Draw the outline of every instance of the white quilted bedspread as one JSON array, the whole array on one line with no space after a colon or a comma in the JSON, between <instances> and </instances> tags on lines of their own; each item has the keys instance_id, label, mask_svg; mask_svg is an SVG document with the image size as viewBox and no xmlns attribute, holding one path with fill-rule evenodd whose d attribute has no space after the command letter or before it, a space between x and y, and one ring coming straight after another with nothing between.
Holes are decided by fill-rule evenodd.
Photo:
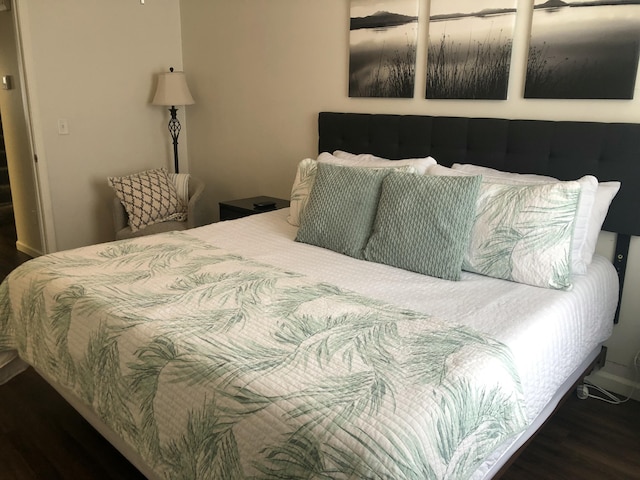
<instances>
[{"instance_id":1,"label":"white quilted bedspread","mask_svg":"<svg viewBox=\"0 0 640 480\"><path fill-rule=\"evenodd\" d=\"M19 267L0 286L0 350L16 349L24 360L73 393L145 460L158 477L172 479L299 478L468 479L487 455L525 428L526 417L518 375L509 348L472 328L393 305L219 248L186 233L172 233L100 245L41 257Z\"/></svg>"}]
</instances>

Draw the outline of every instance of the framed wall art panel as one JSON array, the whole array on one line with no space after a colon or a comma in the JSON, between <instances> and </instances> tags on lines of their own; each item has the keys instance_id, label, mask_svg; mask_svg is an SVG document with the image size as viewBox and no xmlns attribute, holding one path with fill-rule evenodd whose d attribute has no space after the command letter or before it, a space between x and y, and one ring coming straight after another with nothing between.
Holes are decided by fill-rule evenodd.
<instances>
[{"instance_id":1,"label":"framed wall art panel","mask_svg":"<svg viewBox=\"0 0 640 480\"><path fill-rule=\"evenodd\" d=\"M410 98L414 97L416 49L418 29L418 16L419 4L418 0L351 0L350 37L349 97L375 97Z\"/></svg>"},{"instance_id":2,"label":"framed wall art panel","mask_svg":"<svg viewBox=\"0 0 640 480\"><path fill-rule=\"evenodd\" d=\"M515 24L517 0L431 0L430 7L429 36L427 58L427 76L426 99L489 99L502 100L507 98L507 93L513 34Z\"/></svg>"},{"instance_id":3,"label":"framed wall art panel","mask_svg":"<svg viewBox=\"0 0 640 480\"><path fill-rule=\"evenodd\" d=\"M626 0L590 1L535 0L525 86L525 98L578 99L632 99L637 71L640 40L640 1Z\"/></svg>"}]
</instances>

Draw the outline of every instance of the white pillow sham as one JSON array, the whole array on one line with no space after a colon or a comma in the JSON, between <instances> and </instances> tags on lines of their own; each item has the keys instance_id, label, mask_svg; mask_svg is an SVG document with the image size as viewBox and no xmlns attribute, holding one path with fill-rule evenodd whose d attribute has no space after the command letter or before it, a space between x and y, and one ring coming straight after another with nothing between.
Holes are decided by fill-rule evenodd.
<instances>
[{"instance_id":1,"label":"white pillow sham","mask_svg":"<svg viewBox=\"0 0 640 480\"><path fill-rule=\"evenodd\" d=\"M588 266L592 261L598 239L598 237L612 201L620 189L621 183L617 181L610 181L608 182L600 182L597 189L591 215L589 226L587 233L585 248L583 252L583 258Z\"/></svg>"},{"instance_id":2,"label":"white pillow sham","mask_svg":"<svg viewBox=\"0 0 640 480\"><path fill-rule=\"evenodd\" d=\"M411 166L416 168L416 173L424 175L429 167L437 164L436 160L430 156L422 158L414 158L395 160L386 159L369 154L354 154L340 150L336 150L331 154L324 152L318 157L318 161L329 163L335 163L341 165L374 168L380 168L391 167L395 168L403 166Z\"/></svg>"},{"instance_id":3,"label":"white pillow sham","mask_svg":"<svg viewBox=\"0 0 640 480\"><path fill-rule=\"evenodd\" d=\"M306 158L299 162L291 193L289 214L286 219L291 225L300 226L300 220L303 212L306 207L313 183L314 183L317 170L317 161L310 158Z\"/></svg>"},{"instance_id":4,"label":"white pillow sham","mask_svg":"<svg viewBox=\"0 0 640 480\"><path fill-rule=\"evenodd\" d=\"M355 155L337 151L346 158L341 158L326 152L321 153L316 160L310 158L304 159L299 163L297 171L292 187L289 213L287 220L291 225L300 226L301 216L307 204L310 193L314 183L317 169L317 162L346 166L366 168L410 168L412 173L425 174L429 167L437 163L432 157L415 159L389 160L367 154L363 155Z\"/></svg>"},{"instance_id":5,"label":"white pillow sham","mask_svg":"<svg viewBox=\"0 0 640 480\"><path fill-rule=\"evenodd\" d=\"M476 214L469 247L462 266L463 270L474 272L493 277L546 288L569 289L572 285L570 260L573 231L581 187L577 181L536 184L510 184L502 182L494 183L483 177L476 208Z\"/></svg>"},{"instance_id":6,"label":"white pillow sham","mask_svg":"<svg viewBox=\"0 0 640 480\"><path fill-rule=\"evenodd\" d=\"M620 188L620 182L607 182L599 183L596 177L588 175L577 180L581 186L581 193L572 243L571 267L574 274L585 274L594 254L599 233L611 203ZM452 170L472 175L482 175L490 178L494 183L501 181L519 185L551 183L561 182L557 178L533 174L518 174L470 164L452 164Z\"/></svg>"}]
</instances>

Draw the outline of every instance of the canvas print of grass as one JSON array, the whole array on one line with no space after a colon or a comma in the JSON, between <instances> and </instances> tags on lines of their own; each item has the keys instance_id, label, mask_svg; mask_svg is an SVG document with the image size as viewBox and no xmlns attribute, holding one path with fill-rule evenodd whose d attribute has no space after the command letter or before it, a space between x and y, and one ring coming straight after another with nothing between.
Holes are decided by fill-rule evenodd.
<instances>
[{"instance_id":1,"label":"canvas print of grass","mask_svg":"<svg viewBox=\"0 0 640 480\"><path fill-rule=\"evenodd\" d=\"M349 97L383 97L412 98L414 94L415 78L415 69L419 0L351 0L350 37Z\"/></svg>"},{"instance_id":2,"label":"canvas print of grass","mask_svg":"<svg viewBox=\"0 0 640 480\"><path fill-rule=\"evenodd\" d=\"M430 7L429 37L427 57L427 74L426 99L506 99L517 0L431 0Z\"/></svg>"},{"instance_id":3,"label":"canvas print of grass","mask_svg":"<svg viewBox=\"0 0 640 480\"><path fill-rule=\"evenodd\" d=\"M632 99L637 70L640 39L640 0L563 1L559 0L535 0L525 86L525 98L577 99Z\"/></svg>"}]
</instances>

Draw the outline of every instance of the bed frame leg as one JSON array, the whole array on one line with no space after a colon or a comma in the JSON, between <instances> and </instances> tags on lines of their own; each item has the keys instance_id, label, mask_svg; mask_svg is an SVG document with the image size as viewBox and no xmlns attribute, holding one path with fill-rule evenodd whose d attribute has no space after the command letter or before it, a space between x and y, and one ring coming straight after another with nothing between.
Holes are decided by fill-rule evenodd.
<instances>
[{"instance_id":1,"label":"bed frame leg","mask_svg":"<svg viewBox=\"0 0 640 480\"><path fill-rule=\"evenodd\" d=\"M597 358L596 358L592 369L590 373L601 369L604 368L606 361L607 351L607 347L603 345L600 353Z\"/></svg>"},{"instance_id":2,"label":"bed frame leg","mask_svg":"<svg viewBox=\"0 0 640 480\"><path fill-rule=\"evenodd\" d=\"M599 370L604 368L606 361L607 347L603 345L599 354L594 360L581 377L579 381L574 385L575 390L579 399L584 399L588 398L588 390L584 383L586 377Z\"/></svg>"}]
</instances>

